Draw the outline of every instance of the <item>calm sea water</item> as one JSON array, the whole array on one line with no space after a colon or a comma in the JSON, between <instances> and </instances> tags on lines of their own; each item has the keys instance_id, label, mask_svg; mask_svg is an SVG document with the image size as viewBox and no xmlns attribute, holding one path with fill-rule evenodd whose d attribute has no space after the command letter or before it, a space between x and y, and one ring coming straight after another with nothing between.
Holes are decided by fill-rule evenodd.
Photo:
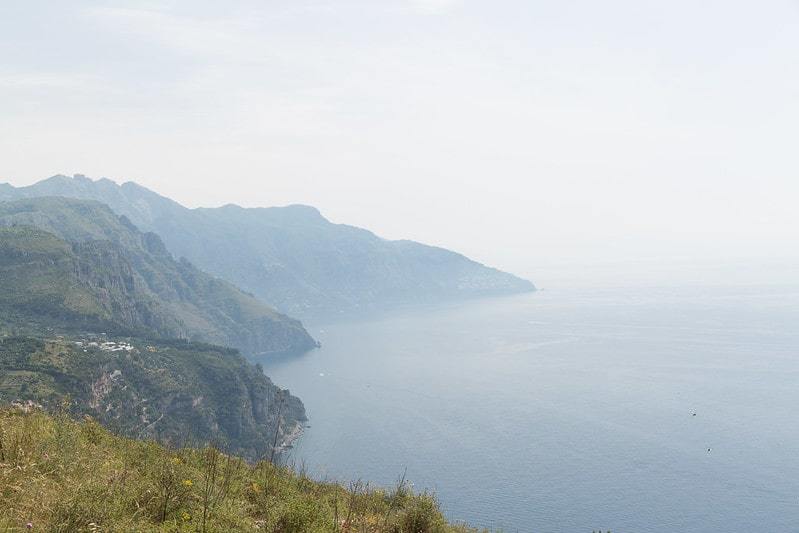
<instances>
[{"instance_id":1,"label":"calm sea water","mask_svg":"<svg viewBox=\"0 0 799 533\"><path fill-rule=\"evenodd\" d=\"M633 290L553 291L401 313L388 317L309 328L324 347L301 357L262 361L269 376L304 400L311 423L293 455L317 476L344 480L360 478L390 487L405 470L417 489L434 490L450 518L510 532L588 532L597 529L625 532L799 532L799 289L782 287L699 288Z\"/></svg>"}]
</instances>

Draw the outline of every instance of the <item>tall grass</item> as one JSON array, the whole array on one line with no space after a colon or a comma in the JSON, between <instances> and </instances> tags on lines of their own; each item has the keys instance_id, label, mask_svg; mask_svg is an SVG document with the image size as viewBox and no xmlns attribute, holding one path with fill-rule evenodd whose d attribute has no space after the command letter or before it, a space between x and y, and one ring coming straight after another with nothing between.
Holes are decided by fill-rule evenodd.
<instances>
[{"instance_id":1,"label":"tall grass","mask_svg":"<svg viewBox=\"0 0 799 533\"><path fill-rule=\"evenodd\" d=\"M265 460L253 465L223 453L214 447L169 449L153 442L137 441L113 435L91 419L75 421L63 414L50 415L37 410L0 409L0 531L106 532L119 531L213 532L250 531L277 533L323 532L392 533L467 533L475 530L446 523L432 494L412 494L403 478L394 490L370 489L369 485L358 481L347 486L312 480L303 472Z\"/></svg>"}]
</instances>

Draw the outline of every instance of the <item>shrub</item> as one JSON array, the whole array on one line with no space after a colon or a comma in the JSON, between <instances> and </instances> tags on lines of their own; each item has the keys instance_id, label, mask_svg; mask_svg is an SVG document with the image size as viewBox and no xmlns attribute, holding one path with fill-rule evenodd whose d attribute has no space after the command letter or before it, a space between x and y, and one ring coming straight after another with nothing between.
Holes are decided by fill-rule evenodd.
<instances>
[{"instance_id":1,"label":"shrub","mask_svg":"<svg viewBox=\"0 0 799 533\"><path fill-rule=\"evenodd\" d=\"M424 494L411 499L408 505L399 515L397 521L394 526L394 533L444 533L446 530L446 524L440 512L439 512L437 503L433 497L426 494Z\"/></svg>"}]
</instances>

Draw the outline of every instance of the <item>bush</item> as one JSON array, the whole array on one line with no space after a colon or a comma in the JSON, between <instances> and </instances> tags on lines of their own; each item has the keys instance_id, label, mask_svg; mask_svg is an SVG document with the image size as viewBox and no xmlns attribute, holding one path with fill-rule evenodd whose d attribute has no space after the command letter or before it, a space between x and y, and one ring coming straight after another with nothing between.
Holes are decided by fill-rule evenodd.
<instances>
[{"instance_id":1,"label":"bush","mask_svg":"<svg viewBox=\"0 0 799 533\"><path fill-rule=\"evenodd\" d=\"M437 502L432 496L425 494L411 499L407 507L399 515L394 526L394 533L444 533L446 530L446 524L438 508Z\"/></svg>"}]
</instances>

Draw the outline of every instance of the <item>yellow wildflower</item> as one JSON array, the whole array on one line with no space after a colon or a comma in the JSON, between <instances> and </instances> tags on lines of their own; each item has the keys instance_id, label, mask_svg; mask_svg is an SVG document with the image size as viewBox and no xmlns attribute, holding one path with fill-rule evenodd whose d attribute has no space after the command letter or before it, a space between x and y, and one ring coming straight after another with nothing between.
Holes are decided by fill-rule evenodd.
<instances>
[{"instance_id":1,"label":"yellow wildflower","mask_svg":"<svg viewBox=\"0 0 799 533\"><path fill-rule=\"evenodd\" d=\"M191 516L189 513L185 512L183 512L182 515L182 520L185 521L189 521L191 520Z\"/></svg>"},{"instance_id":2,"label":"yellow wildflower","mask_svg":"<svg viewBox=\"0 0 799 533\"><path fill-rule=\"evenodd\" d=\"M185 479L182 483L185 487L192 487L193 485L193 481L189 479Z\"/></svg>"}]
</instances>

